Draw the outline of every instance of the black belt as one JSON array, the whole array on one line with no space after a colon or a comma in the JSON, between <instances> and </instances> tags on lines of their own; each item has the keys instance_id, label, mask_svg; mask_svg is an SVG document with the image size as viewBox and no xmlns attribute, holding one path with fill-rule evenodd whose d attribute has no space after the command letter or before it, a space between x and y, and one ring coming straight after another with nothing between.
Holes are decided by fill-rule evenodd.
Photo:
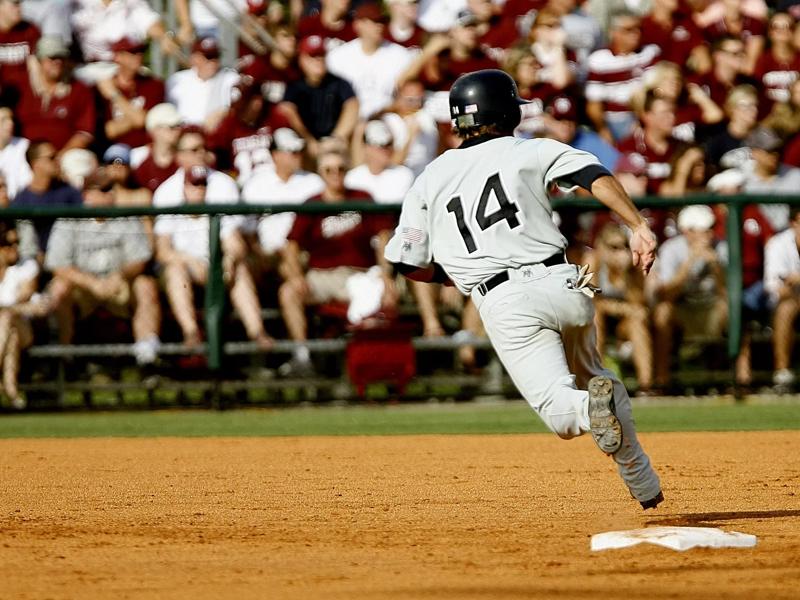
<instances>
[{"instance_id":1,"label":"black belt","mask_svg":"<svg viewBox=\"0 0 800 600\"><path fill-rule=\"evenodd\" d=\"M483 296L499 285L509 280L509 275L508 271L503 271L492 276L477 286L478 292ZM568 263L563 252L551 256L537 264L541 264L547 267L551 267L556 265Z\"/></svg>"}]
</instances>

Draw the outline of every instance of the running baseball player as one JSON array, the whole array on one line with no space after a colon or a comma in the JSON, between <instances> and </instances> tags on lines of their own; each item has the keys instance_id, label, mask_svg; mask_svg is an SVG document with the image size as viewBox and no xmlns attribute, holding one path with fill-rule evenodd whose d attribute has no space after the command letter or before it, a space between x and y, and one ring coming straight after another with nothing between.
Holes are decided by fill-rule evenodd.
<instances>
[{"instance_id":1,"label":"running baseball player","mask_svg":"<svg viewBox=\"0 0 800 600\"><path fill-rule=\"evenodd\" d=\"M582 187L622 218L631 230L630 247L634 264L647 274L655 258L656 237L615 178L592 155L551 139L517 139L511 134L520 121L520 100L514 80L501 70L481 70L461 76L450 89L449 100L453 127L464 143L436 158L417 179L404 200L399 224L384 254L408 278L426 282L451 282L474 301L497 354L520 392L548 427L561 438L568 439L590 432L600 449L615 459L622 479L644 509L655 508L663 499L659 479L637 439L629 396L622 383L603 367L595 342L592 274L565 260L566 241L553 222L548 189Z\"/></svg>"}]
</instances>

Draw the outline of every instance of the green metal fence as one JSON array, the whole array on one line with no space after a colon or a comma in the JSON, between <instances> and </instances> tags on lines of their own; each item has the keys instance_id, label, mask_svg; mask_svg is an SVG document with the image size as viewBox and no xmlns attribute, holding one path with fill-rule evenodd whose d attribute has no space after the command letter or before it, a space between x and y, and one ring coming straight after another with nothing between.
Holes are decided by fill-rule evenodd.
<instances>
[{"instance_id":1,"label":"green metal fence","mask_svg":"<svg viewBox=\"0 0 800 600\"><path fill-rule=\"evenodd\" d=\"M221 369L224 341L222 331L225 302L225 287L223 279L221 247L219 237L221 218L226 215L257 214L272 214L282 212L313 214L331 214L354 211L369 213L398 213L401 205L348 202L339 204L318 203L301 205L281 204L266 205L226 204L186 205L166 208L144 207L119 207L97 208L66 206L16 207L0 208L0 218L12 219L63 218L114 218L138 216L156 216L164 214L195 215L209 214L209 241L210 255L209 276L205 296L208 366L213 370ZM678 198L646 197L635 199L638 208L678 208L693 204L725 204L727 208L727 239L729 247L729 261L727 269L727 282L729 305L728 355L732 358L738 354L742 336L742 214L744 205L760 203L783 203L800 206L800 196L773 196L765 197L750 195L717 196L703 194ZM591 198L556 199L553 203L555 209L566 206L589 210L604 210L603 205Z\"/></svg>"}]
</instances>

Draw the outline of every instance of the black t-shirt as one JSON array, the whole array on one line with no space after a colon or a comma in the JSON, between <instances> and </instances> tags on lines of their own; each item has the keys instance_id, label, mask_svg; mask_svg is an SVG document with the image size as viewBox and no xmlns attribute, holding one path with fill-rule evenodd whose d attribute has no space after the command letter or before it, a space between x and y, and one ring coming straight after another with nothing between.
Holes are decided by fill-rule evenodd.
<instances>
[{"instance_id":1,"label":"black t-shirt","mask_svg":"<svg viewBox=\"0 0 800 600\"><path fill-rule=\"evenodd\" d=\"M719 128L715 134L707 138L704 145L706 154L706 161L712 168L712 172L716 172L730 168L735 168L741 166L742 162L747 160L748 156L749 150L745 148L743 140L735 137L725 128Z\"/></svg>"},{"instance_id":2,"label":"black t-shirt","mask_svg":"<svg viewBox=\"0 0 800 600\"><path fill-rule=\"evenodd\" d=\"M304 80L295 81L288 84L283 100L296 105L302 120L309 132L317 139L330 135L336 125L341 113L344 102L356 95L350 84L343 79L328 73L317 87L312 87Z\"/></svg>"}]
</instances>

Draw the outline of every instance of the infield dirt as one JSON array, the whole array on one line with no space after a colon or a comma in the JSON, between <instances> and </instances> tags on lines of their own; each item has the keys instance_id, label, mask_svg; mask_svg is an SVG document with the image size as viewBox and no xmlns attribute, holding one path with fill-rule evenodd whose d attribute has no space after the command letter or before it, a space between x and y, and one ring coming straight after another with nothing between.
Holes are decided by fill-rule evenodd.
<instances>
[{"instance_id":1,"label":"infield dirt","mask_svg":"<svg viewBox=\"0 0 800 600\"><path fill-rule=\"evenodd\" d=\"M640 436L662 477L667 501L647 514L627 494L611 463L588 438L565 442L550 435L148 439L0 440L0 598L269 598L313 599L598 598L617 600L636 598L800 598L800 432L649 434ZM588 547L592 533L651 525L711 526L758 535L758 545L751 549L696 549L681 553L649 545L592 554Z\"/></svg>"}]
</instances>

